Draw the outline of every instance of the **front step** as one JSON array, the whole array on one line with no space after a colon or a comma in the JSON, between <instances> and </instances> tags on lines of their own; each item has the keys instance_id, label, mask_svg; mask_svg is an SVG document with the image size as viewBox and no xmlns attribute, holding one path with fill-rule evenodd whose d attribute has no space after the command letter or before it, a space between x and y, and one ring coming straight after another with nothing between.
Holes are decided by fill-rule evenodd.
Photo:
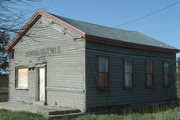
<instances>
[{"instance_id":1,"label":"front step","mask_svg":"<svg viewBox=\"0 0 180 120\"><path fill-rule=\"evenodd\" d=\"M50 115L44 116L49 119L50 118L58 118L66 116L74 116L84 114L83 112L77 112L79 113L74 113L60 114L56 114Z\"/></svg>"},{"instance_id":2,"label":"front step","mask_svg":"<svg viewBox=\"0 0 180 120\"><path fill-rule=\"evenodd\" d=\"M35 101L33 104L33 105L44 106L46 104L42 101Z\"/></svg>"},{"instance_id":3,"label":"front step","mask_svg":"<svg viewBox=\"0 0 180 120\"><path fill-rule=\"evenodd\" d=\"M49 115L54 115L65 114L76 113L80 113L81 111L77 109L71 109L73 110L69 109L71 110L58 111L53 111L49 112L48 116Z\"/></svg>"}]
</instances>

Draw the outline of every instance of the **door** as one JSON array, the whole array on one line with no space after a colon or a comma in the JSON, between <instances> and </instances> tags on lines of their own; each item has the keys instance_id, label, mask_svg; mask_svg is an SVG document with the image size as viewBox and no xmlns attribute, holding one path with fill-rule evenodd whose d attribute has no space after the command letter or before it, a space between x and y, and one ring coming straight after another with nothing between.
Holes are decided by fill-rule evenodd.
<instances>
[{"instance_id":1,"label":"door","mask_svg":"<svg viewBox=\"0 0 180 120\"><path fill-rule=\"evenodd\" d=\"M45 98L46 96L45 97L46 93L45 88L46 76L46 72L45 65L44 67L40 67L39 70L39 101L45 102Z\"/></svg>"}]
</instances>

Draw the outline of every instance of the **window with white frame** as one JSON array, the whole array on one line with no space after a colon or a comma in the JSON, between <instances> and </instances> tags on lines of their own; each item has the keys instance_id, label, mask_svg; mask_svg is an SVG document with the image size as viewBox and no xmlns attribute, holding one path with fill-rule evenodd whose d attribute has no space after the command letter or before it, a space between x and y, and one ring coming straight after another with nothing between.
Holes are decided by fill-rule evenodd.
<instances>
[{"instance_id":1,"label":"window with white frame","mask_svg":"<svg viewBox=\"0 0 180 120\"><path fill-rule=\"evenodd\" d=\"M28 89L28 67L17 67L16 69L16 73L15 76L16 74L16 78L15 85L16 83L15 87L18 89Z\"/></svg>"},{"instance_id":2,"label":"window with white frame","mask_svg":"<svg viewBox=\"0 0 180 120\"><path fill-rule=\"evenodd\" d=\"M125 67L124 65L125 76L124 74L125 78L124 76L125 83L124 81L125 88L129 88L133 87L133 69L132 60L130 59L125 59L124 62Z\"/></svg>"}]
</instances>

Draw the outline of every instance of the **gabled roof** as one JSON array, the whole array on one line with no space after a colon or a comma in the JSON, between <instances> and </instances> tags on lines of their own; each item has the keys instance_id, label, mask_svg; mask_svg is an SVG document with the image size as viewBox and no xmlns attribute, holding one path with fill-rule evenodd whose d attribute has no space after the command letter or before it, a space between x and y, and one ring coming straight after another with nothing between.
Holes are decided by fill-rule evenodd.
<instances>
[{"instance_id":1,"label":"gabled roof","mask_svg":"<svg viewBox=\"0 0 180 120\"><path fill-rule=\"evenodd\" d=\"M23 31L19 34L7 45L6 50L7 50L13 47L22 37L41 16L45 16L46 18L50 19L54 22L76 33L80 36L89 39L86 41L98 42L102 43L115 42L115 44L119 43L120 46L125 47L131 47L140 49L153 50L165 52L171 52L175 53L180 51L174 47L162 42L150 37L135 31L130 31L119 29L112 28L94 24L89 23L75 20L59 16L53 14L38 10L32 17L28 23L24 26L26 27L22 29ZM105 40L105 42L101 42L104 40ZM96 39L97 40L92 40L92 39Z\"/></svg>"},{"instance_id":2,"label":"gabled roof","mask_svg":"<svg viewBox=\"0 0 180 120\"><path fill-rule=\"evenodd\" d=\"M99 25L89 23L80 21L74 20L68 18L60 17L62 16L53 15L60 19L69 24L75 27L80 30L89 35L97 36L99 37L112 39L117 40L124 42L140 44L148 45L153 46L159 47L163 48L176 49L175 47L169 45L155 39L138 32L134 31L130 31L119 29L107 27Z\"/></svg>"}]
</instances>

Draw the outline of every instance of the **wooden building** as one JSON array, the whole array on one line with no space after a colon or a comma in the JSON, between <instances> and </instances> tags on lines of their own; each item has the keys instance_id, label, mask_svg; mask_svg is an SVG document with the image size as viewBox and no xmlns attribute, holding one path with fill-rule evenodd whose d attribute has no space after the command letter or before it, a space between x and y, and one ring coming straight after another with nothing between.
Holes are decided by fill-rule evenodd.
<instances>
[{"instance_id":1,"label":"wooden building","mask_svg":"<svg viewBox=\"0 0 180 120\"><path fill-rule=\"evenodd\" d=\"M176 88L175 84L176 78L176 54L179 50L171 46L147 36L135 31L130 31L106 27L70 19L55 15L39 10L30 18L30 19L22 29L6 47L5 49L9 52L10 57L9 94L9 101L20 101L28 103L37 103L45 105L53 105L65 107L77 108L84 112L90 110L96 110L102 108L108 108L122 106L126 105L134 107L159 103L176 100Z\"/></svg>"}]
</instances>

